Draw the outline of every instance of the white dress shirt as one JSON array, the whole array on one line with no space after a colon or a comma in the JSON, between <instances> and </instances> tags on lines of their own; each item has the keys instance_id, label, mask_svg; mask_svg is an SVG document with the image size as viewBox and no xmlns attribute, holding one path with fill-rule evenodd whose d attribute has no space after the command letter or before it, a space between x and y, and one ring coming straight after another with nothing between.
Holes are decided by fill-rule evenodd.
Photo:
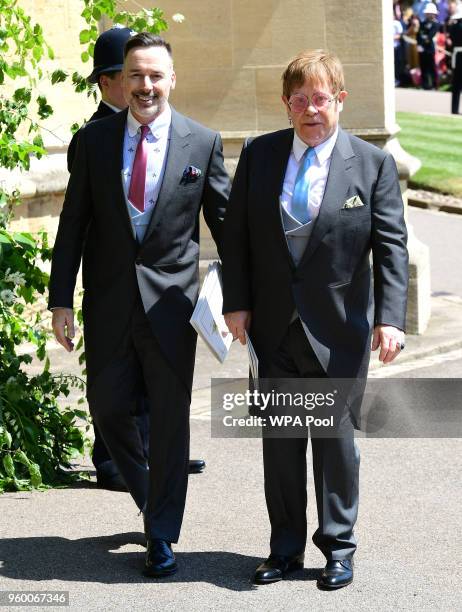
<instances>
[{"instance_id":1,"label":"white dress shirt","mask_svg":"<svg viewBox=\"0 0 462 612\"><path fill-rule=\"evenodd\" d=\"M325 141L314 148L315 154L308 172L310 183L309 195L307 203L310 213L311 220L307 223L312 223L318 216L324 193L330 166L332 152L336 142L338 134L338 127L335 132ZM294 130L294 137L292 150L287 165L280 202L286 212L293 218L291 206L295 182L302 157L309 145L302 141Z\"/></svg>"},{"instance_id":2,"label":"white dress shirt","mask_svg":"<svg viewBox=\"0 0 462 612\"><path fill-rule=\"evenodd\" d=\"M163 112L149 124L150 131L147 133L146 140L148 144L148 156L145 189L145 212L152 211L157 201L164 173L170 135L171 117L171 110L168 104ZM123 155L123 178L125 192L128 196L132 169L137 147L140 137L140 130L141 124L135 119L129 107L128 112L124 138Z\"/></svg>"},{"instance_id":3,"label":"white dress shirt","mask_svg":"<svg viewBox=\"0 0 462 612\"><path fill-rule=\"evenodd\" d=\"M116 113L120 112L124 109L121 109L114 105L110 103L105 100L101 100L102 103L104 104Z\"/></svg>"}]
</instances>

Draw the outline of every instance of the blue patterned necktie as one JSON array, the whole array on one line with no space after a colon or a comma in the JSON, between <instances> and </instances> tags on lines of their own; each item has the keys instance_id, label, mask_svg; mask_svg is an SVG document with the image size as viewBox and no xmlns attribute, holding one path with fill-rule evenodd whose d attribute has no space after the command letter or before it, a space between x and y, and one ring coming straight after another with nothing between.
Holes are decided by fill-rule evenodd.
<instances>
[{"instance_id":1,"label":"blue patterned necktie","mask_svg":"<svg viewBox=\"0 0 462 612\"><path fill-rule=\"evenodd\" d=\"M301 160L298 172L296 177L291 205L292 216L296 218L300 223L305 224L309 222L311 218L308 205L309 201L309 195L310 183L308 175L308 171L313 161L315 154L314 148L308 146Z\"/></svg>"}]
</instances>

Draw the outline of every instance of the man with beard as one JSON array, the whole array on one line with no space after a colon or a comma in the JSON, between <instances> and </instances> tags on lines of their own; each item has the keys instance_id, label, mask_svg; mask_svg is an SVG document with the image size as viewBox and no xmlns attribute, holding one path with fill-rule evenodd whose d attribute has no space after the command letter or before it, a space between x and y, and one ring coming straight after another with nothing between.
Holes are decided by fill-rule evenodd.
<instances>
[{"instance_id":1,"label":"man with beard","mask_svg":"<svg viewBox=\"0 0 462 612\"><path fill-rule=\"evenodd\" d=\"M101 100L95 113L90 117L89 121L93 121L107 117L123 110L127 107L123 92L122 81L123 56L125 43L136 33L130 29L115 26L99 36L95 44L94 53L94 69L87 79L88 83L97 84L101 94ZM108 451L96 424L94 424L94 442L92 460L96 470L97 484L99 488L120 491L127 491L127 487L123 481ZM137 424L143 444L146 460L149 452L149 411L148 400L144 392L135 403L136 407ZM71 172L76 152L77 143L80 130L73 137L69 145L67 155L68 170ZM189 463L189 473L201 473L205 467L205 461L201 459L191 459Z\"/></svg>"},{"instance_id":2,"label":"man with beard","mask_svg":"<svg viewBox=\"0 0 462 612\"><path fill-rule=\"evenodd\" d=\"M229 180L224 167L220 135L176 112L167 101L176 83L170 45L158 36L140 32L125 44L122 86L128 109L87 125L81 131L55 243L51 273L49 307L53 309L53 330L62 346L72 348L73 298L76 277L83 249L83 311L87 369L87 394L91 414L138 508L143 512L147 544L145 575L159 577L174 573L178 567L170 544L178 541L184 510L188 476L189 442L189 414L196 342L196 335L189 322L198 295L199 213L201 208L220 252L221 248L221 227L229 191ZM149 399L150 419L149 470L145 461L141 440L130 406L145 388Z\"/></svg>"}]
</instances>

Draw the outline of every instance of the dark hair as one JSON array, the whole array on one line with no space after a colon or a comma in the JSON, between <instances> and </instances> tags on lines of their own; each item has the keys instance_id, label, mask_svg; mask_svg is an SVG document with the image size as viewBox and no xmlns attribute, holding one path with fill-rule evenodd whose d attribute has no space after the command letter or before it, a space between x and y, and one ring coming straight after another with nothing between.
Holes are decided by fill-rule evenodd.
<instances>
[{"instance_id":1,"label":"dark hair","mask_svg":"<svg viewBox=\"0 0 462 612\"><path fill-rule=\"evenodd\" d=\"M171 45L162 38L160 36L152 34L148 32L141 32L130 38L127 41L124 48L124 59L126 58L130 50L140 47L164 47L167 51L171 58L172 56L172 52Z\"/></svg>"},{"instance_id":2,"label":"dark hair","mask_svg":"<svg viewBox=\"0 0 462 612\"><path fill-rule=\"evenodd\" d=\"M100 79L102 76L106 76L112 80L114 80L116 76L120 71L121 70L116 70L118 71L102 72L102 73L98 75L98 78L97 85L100 91L102 91L102 88L100 83Z\"/></svg>"}]
</instances>

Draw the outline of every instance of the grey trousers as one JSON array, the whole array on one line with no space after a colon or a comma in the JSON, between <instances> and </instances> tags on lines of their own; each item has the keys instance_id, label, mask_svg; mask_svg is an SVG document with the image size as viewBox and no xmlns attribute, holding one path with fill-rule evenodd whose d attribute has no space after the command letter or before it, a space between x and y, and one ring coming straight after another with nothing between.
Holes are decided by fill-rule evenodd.
<instances>
[{"instance_id":1,"label":"grey trousers","mask_svg":"<svg viewBox=\"0 0 462 612\"><path fill-rule=\"evenodd\" d=\"M129 327L119 348L105 368L97 375L87 393L91 414L119 471L139 509L144 511L146 537L178 542L184 509L188 479L189 446L189 415L190 399L188 391L164 356L155 338L139 298L136 304ZM133 406L146 389L150 411L149 468L146 464L145 453Z\"/></svg>"},{"instance_id":2,"label":"grey trousers","mask_svg":"<svg viewBox=\"0 0 462 612\"><path fill-rule=\"evenodd\" d=\"M320 437L311 437L314 479L318 520L318 526L312 538L314 543L328 560L352 558L356 548L356 542L353 530L357 518L358 506L359 452L354 440L354 428L348 417L344 424L341 437L330 438ZM272 438L263 436L263 449L265 494L271 527L270 549L272 554L290 556L301 554L305 550L307 535L307 478L306 455L308 438ZM322 378L326 375L305 335L301 322L297 319L292 322L282 343L272 363L260 366L261 378Z\"/></svg>"}]
</instances>

